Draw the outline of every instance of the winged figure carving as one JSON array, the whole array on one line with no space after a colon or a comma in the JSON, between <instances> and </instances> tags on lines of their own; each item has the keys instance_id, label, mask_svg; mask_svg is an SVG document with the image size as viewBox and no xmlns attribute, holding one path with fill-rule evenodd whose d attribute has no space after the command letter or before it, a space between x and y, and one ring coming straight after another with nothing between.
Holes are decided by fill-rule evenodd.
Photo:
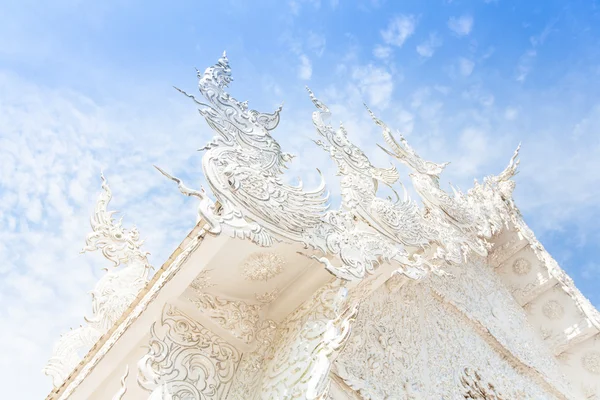
<instances>
[{"instance_id":1,"label":"winged figure carving","mask_svg":"<svg viewBox=\"0 0 600 400\"><path fill-rule=\"evenodd\" d=\"M318 133L325 139L326 143L319 140L315 143L327 151L336 163L341 180L343 206L356 215L389 239L410 247L424 247L437 238L437 231L422 217L420 207L410 199L407 192L402 184L403 194L402 198L397 194L392 185L400 181L397 169L393 166L386 168L378 168L373 166L364 152L351 142L343 125L337 130L326 122L330 117L330 112L327 106L315 97L314 93L307 88L311 99L317 110L313 114L312 119ZM380 183L389 186L396 195L395 201L377 197L377 190Z\"/></svg>"},{"instance_id":2,"label":"winged figure carving","mask_svg":"<svg viewBox=\"0 0 600 400\"><path fill-rule=\"evenodd\" d=\"M286 165L294 158L290 154L282 152L279 143L270 135L279 123L281 107L273 113L262 113L248 108L247 102L241 102L233 98L224 90L232 80L231 71L225 52L216 65L210 67L203 73L198 72L199 90L206 102L202 102L184 91L180 91L194 100L199 107L199 112L218 135L201 150L205 152L202 162L204 173L208 183L220 205L219 212L209 203L199 211L210 226L210 231L216 233L226 230L234 237L249 238L261 246L270 246L274 240L288 239L302 242L303 231L320 223L321 218L329 205L322 176L320 186L311 192L304 189L302 183L297 186L288 185L281 179ZM188 190L186 194L195 196L206 201L206 192ZM169 178L178 180L160 170Z\"/></svg>"}]
</instances>

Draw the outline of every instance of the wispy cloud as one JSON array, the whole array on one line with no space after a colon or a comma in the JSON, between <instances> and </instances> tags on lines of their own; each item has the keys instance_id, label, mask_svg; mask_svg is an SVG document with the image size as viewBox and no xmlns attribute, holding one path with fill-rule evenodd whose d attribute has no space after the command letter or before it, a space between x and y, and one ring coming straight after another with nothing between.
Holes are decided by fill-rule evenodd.
<instances>
[{"instance_id":1,"label":"wispy cloud","mask_svg":"<svg viewBox=\"0 0 600 400\"><path fill-rule=\"evenodd\" d=\"M460 74L464 76L469 76L472 74L475 64L472 60L462 57L461 57L458 62Z\"/></svg>"},{"instance_id":2,"label":"wispy cloud","mask_svg":"<svg viewBox=\"0 0 600 400\"><path fill-rule=\"evenodd\" d=\"M465 36L470 34L472 30L474 22L472 15L464 15L459 17L450 17L447 24L449 29L459 36Z\"/></svg>"},{"instance_id":3,"label":"wispy cloud","mask_svg":"<svg viewBox=\"0 0 600 400\"><path fill-rule=\"evenodd\" d=\"M307 37L306 44L308 49L312 51L318 56L322 56L325 50L326 44L326 39L324 35L316 33L312 31L309 31Z\"/></svg>"},{"instance_id":4,"label":"wispy cloud","mask_svg":"<svg viewBox=\"0 0 600 400\"><path fill-rule=\"evenodd\" d=\"M305 54L301 54L299 57L299 61L300 63L298 67L298 77L303 80L310 80L312 75L312 64L310 60Z\"/></svg>"},{"instance_id":5,"label":"wispy cloud","mask_svg":"<svg viewBox=\"0 0 600 400\"><path fill-rule=\"evenodd\" d=\"M361 91L367 98L368 103L374 107L385 108L389 103L393 92L394 86L392 75L383 68L377 67L371 64L368 65L354 68L352 74L352 78L354 79Z\"/></svg>"},{"instance_id":6,"label":"wispy cloud","mask_svg":"<svg viewBox=\"0 0 600 400\"><path fill-rule=\"evenodd\" d=\"M433 56L436 49L442 45L442 41L440 37L435 33L430 33L428 38L416 47L417 52L420 56L425 58L429 58Z\"/></svg>"},{"instance_id":7,"label":"wispy cloud","mask_svg":"<svg viewBox=\"0 0 600 400\"><path fill-rule=\"evenodd\" d=\"M386 29L381 31L381 36L386 44L394 46L401 47L410 36L412 36L416 28L417 22L417 18L413 15L400 15L391 19Z\"/></svg>"},{"instance_id":8,"label":"wispy cloud","mask_svg":"<svg viewBox=\"0 0 600 400\"><path fill-rule=\"evenodd\" d=\"M373 55L377 58L382 59L387 59L391 56L392 52L392 48L388 46L376 45L373 51Z\"/></svg>"},{"instance_id":9,"label":"wispy cloud","mask_svg":"<svg viewBox=\"0 0 600 400\"><path fill-rule=\"evenodd\" d=\"M554 19L547 23L543 30L537 35L531 36L529 39L531 46L519 59L516 69L516 80L519 82L524 82L532 70L538 53L537 48L543 45L550 34L553 30L553 28L558 21L558 19Z\"/></svg>"},{"instance_id":10,"label":"wispy cloud","mask_svg":"<svg viewBox=\"0 0 600 400\"><path fill-rule=\"evenodd\" d=\"M536 49L530 49L523 54L520 58L517 66L516 77L517 82L524 82L531 71L533 67L534 61L537 55Z\"/></svg>"}]
</instances>

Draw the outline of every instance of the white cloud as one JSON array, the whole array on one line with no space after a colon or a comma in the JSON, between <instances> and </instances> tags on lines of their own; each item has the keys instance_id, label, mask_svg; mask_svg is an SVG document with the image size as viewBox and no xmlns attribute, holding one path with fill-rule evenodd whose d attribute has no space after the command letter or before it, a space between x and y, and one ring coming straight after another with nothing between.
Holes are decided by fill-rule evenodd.
<instances>
[{"instance_id":1,"label":"white cloud","mask_svg":"<svg viewBox=\"0 0 600 400\"><path fill-rule=\"evenodd\" d=\"M377 45L374 49L373 51L373 55L377 58L382 59L388 59L390 56L392 52L392 48L388 46Z\"/></svg>"},{"instance_id":2,"label":"white cloud","mask_svg":"<svg viewBox=\"0 0 600 400\"><path fill-rule=\"evenodd\" d=\"M299 15L300 11L302 7L301 3L307 3L311 5L316 9L320 9L321 5L321 1L319 0L288 0L288 4L293 15ZM338 6L337 5L337 3L331 2L332 7Z\"/></svg>"},{"instance_id":3,"label":"white cloud","mask_svg":"<svg viewBox=\"0 0 600 400\"><path fill-rule=\"evenodd\" d=\"M516 70L516 80L521 83L525 81L533 68L534 63L537 56L537 48L545 43L546 40L558 20L554 19L547 23L544 29L540 34L530 37L531 48L526 51L519 59Z\"/></svg>"},{"instance_id":4,"label":"white cloud","mask_svg":"<svg viewBox=\"0 0 600 400\"><path fill-rule=\"evenodd\" d=\"M518 116L519 112L517 108L513 107L507 107L504 112L504 118L510 121L511 121L515 120Z\"/></svg>"},{"instance_id":5,"label":"white cloud","mask_svg":"<svg viewBox=\"0 0 600 400\"><path fill-rule=\"evenodd\" d=\"M530 49L524 54L520 57L519 62L517 66L516 77L517 82L524 82L531 71L533 67L534 62L537 55L536 49Z\"/></svg>"},{"instance_id":6,"label":"white cloud","mask_svg":"<svg viewBox=\"0 0 600 400\"><path fill-rule=\"evenodd\" d=\"M394 85L391 74L383 68L376 67L371 64L353 69L352 76L360 90L367 98L367 103L373 107L385 108L389 104L393 91Z\"/></svg>"},{"instance_id":7,"label":"white cloud","mask_svg":"<svg viewBox=\"0 0 600 400\"><path fill-rule=\"evenodd\" d=\"M381 31L382 38L386 44L401 47L408 38L414 33L417 23L416 17L412 15L400 15L391 19L386 30Z\"/></svg>"},{"instance_id":8,"label":"white cloud","mask_svg":"<svg viewBox=\"0 0 600 400\"><path fill-rule=\"evenodd\" d=\"M459 70L461 74L462 75L466 77L471 75L473 71L475 65L473 61L463 57L461 57L458 62L459 64Z\"/></svg>"},{"instance_id":9,"label":"white cloud","mask_svg":"<svg viewBox=\"0 0 600 400\"><path fill-rule=\"evenodd\" d=\"M303 80L310 80L312 75L312 64L310 60L305 54L301 54L299 57L300 64L298 68L298 77Z\"/></svg>"},{"instance_id":10,"label":"white cloud","mask_svg":"<svg viewBox=\"0 0 600 400\"><path fill-rule=\"evenodd\" d=\"M451 17L448 21L448 25L449 29L459 36L464 36L469 35L472 30L473 25L474 21L471 15L465 15L460 17Z\"/></svg>"},{"instance_id":11,"label":"white cloud","mask_svg":"<svg viewBox=\"0 0 600 400\"><path fill-rule=\"evenodd\" d=\"M435 33L431 33L428 38L428 39L423 42L416 47L417 53L422 57L428 58L432 57L436 49L442 45L442 41L440 37Z\"/></svg>"},{"instance_id":12,"label":"white cloud","mask_svg":"<svg viewBox=\"0 0 600 400\"><path fill-rule=\"evenodd\" d=\"M326 40L324 36L313 32L309 31L307 39L307 48L313 51L316 55L320 57L323 53L325 49L326 45Z\"/></svg>"}]
</instances>

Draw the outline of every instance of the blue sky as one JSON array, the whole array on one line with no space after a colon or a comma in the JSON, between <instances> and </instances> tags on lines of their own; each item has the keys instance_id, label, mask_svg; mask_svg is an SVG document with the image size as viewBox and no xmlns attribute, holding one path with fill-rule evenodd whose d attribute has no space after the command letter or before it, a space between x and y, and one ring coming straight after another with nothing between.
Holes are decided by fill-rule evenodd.
<instances>
[{"instance_id":1,"label":"blue sky","mask_svg":"<svg viewBox=\"0 0 600 400\"><path fill-rule=\"evenodd\" d=\"M374 1L188 1L170 2L57 0L53 2L5 1L0 4L0 283L2 358L0 371L19 398L41 398L51 387L40 371L60 333L80 323L90 307L89 292L107 264L99 254L78 255L89 227L89 217L100 188L99 171L103 168L114 193L113 208L123 212L125 226L137 225L156 266L163 262L195 222L193 201L182 197L150 166L155 163L187 179L189 183L201 181L199 149L212 135L189 101L172 89L172 84L192 92L196 84L194 68L205 69L227 49L235 79L230 92L259 110L269 111L285 100L283 120L275 135L286 151L298 154L289 176L301 175L306 184L317 182L316 165L333 175L333 165L307 138L315 137L309 116L313 109L303 86L308 85L333 110L333 118L344 121L351 137L384 166L389 161L375 146L381 135L362 108L363 100L391 126L400 129L423 156L437 162L451 161L442 178L467 190L473 179L501 171L518 143L522 142L521 172L517 177L516 200L537 236L590 300L600 307L600 263L597 259L600 180L600 3L593 1ZM337 192L335 177L328 177L330 190Z\"/></svg>"}]
</instances>

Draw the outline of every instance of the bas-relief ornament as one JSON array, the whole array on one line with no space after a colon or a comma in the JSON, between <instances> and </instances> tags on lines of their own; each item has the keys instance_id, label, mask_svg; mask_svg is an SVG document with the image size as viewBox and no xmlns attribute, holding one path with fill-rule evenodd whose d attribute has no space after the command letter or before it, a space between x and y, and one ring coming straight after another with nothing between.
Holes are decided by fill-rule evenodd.
<instances>
[{"instance_id":1,"label":"bas-relief ornament","mask_svg":"<svg viewBox=\"0 0 600 400\"><path fill-rule=\"evenodd\" d=\"M259 398L264 399L326 399L330 382L329 375L332 361L345 344L350 335L352 323L357 314L357 303L347 303L347 290L338 279L319 289L315 294L281 322L277 333L277 337L272 346L274 355L265 368Z\"/></svg>"},{"instance_id":2,"label":"bas-relief ornament","mask_svg":"<svg viewBox=\"0 0 600 400\"><path fill-rule=\"evenodd\" d=\"M125 373L124 374L121 378L120 382L121 386L117 392L112 398L112 400L122 400L127 391L126 380L129 374L129 365L126 365Z\"/></svg>"},{"instance_id":3,"label":"bas-relief ornament","mask_svg":"<svg viewBox=\"0 0 600 400\"><path fill-rule=\"evenodd\" d=\"M259 323L262 304L248 304L240 300L232 300L208 293L198 293L197 296L187 299L193 304L203 313L207 315L211 320L215 321L218 325L227 330L237 338L248 344L253 341L256 333L257 325Z\"/></svg>"},{"instance_id":4,"label":"bas-relief ornament","mask_svg":"<svg viewBox=\"0 0 600 400\"><path fill-rule=\"evenodd\" d=\"M272 357L275 350L272 346L277 330L277 325L274 321L268 320L260 323L256 335L256 346L254 350L243 354L240 364L236 372L228 398L231 399L257 399L260 395L260 386L263 378L265 366L268 361Z\"/></svg>"},{"instance_id":5,"label":"bas-relief ornament","mask_svg":"<svg viewBox=\"0 0 600 400\"><path fill-rule=\"evenodd\" d=\"M497 395L501 393L504 399L555 399L556 395L545 390L521 371L514 368L506 360L505 356L489 345L474 329L452 313L441 299L437 299L426 283L407 282L398 293L391 293L384 288L378 289L368 301L363 303L350 340L335 362L333 372L364 399L407 399L413 397L419 399L462 399L470 389L489 388L488 382L492 384ZM472 371L495 371L489 376L494 380L477 378ZM469 377L464 375L466 365L469 369ZM408 389L404 382L411 382Z\"/></svg>"},{"instance_id":6,"label":"bas-relief ornament","mask_svg":"<svg viewBox=\"0 0 600 400\"><path fill-rule=\"evenodd\" d=\"M213 277L209 274L213 271L204 269L200 272L190 285L191 288L197 293L204 293L205 290L217 285L211 281Z\"/></svg>"},{"instance_id":7,"label":"bas-relief ornament","mask_svg":"<svg viewBox=\"0 0 600 400\"><path fill-rule=\"evenodd\" d=\"M113 218L115 211L108 211L107 208L113 194L102 174L102 191L98 198L94 214L91 219L92 232L86 237L86 245L81 252L100 250L106 259L112 262L115 269L107 269L106 273L98 282L92 292L92 316L85 318L86 324L69 332L61 337L54 347L53 355L44 369L44 373L51 376L55 387L59 387L81 360L80 353L88 351L115 323L128 308L139 292L147 284L150 267L146 252L142 250L143 243L136 228L126 229L122 227L121 220L117 221Z\"/></svg>"},{"instance_id":8,"label":"bas-relief ornament","mask_svg":"<svg viewBox=\"0 0 600 400\"><path fill-rule=\"evenodd\" d=\"M258 252L250 255L241 265L242 273L246 280L255 281L268 281L282 272L286 261L279 255L272 252Z\"/></svg>"},{"instance_id":9,"label":"bas-relief ornament","mask_svg":"<svg viewBox=\"0 0 600 400\"><path fill-rule=\"evenodd\" d=\"M237 349L173 306L166 304L159 322L152 325L148 353L138 361L138 385L151 393L149 398L159 400L183 399L196 400L221 399L226 398L241 357Z\"/></svg>"},{"instance_id":10,"label":"bas-relief ornament","mask_svg":"<svg viewBox=\"0 0 600 400\"><path fill-rule=\"evenodd\" d=\"M538 341L534 330L530 328L529 322L521 307L514 301L496 273L485 265L485 259L472 258L470 262L463 265L449 270L453 277L444 279L433 275L429 280L433 291L441 296L446 301L455 306L470 319L480 324L494 336L496 340L526 364L536 369L543 370L557 382L565 381L552 356L546 347Z\"/></svg>"},{"instance_id":11,"label":"bas-relief ornament","mask_svg":"<svg viewBox=\"0 0 600 400\"><path fill-rule=\"evenodd\" d=\"M489 254L488 257L488 263L491 267L496 268L502 265L502 263L523 248L526 245L520 241L518 237L514 237L506 242L500 245L495 246Z\"/></svg>"},{"instance_id":12,"label":"bas-relief ornament","mask_svg":"<svg viewBox=\"0 0 600 400\"><path fill-rule=\"evenodd\" d=\"M255 293L255 298L259 303L264 304L268 304L274 301L280 294L280 289L276 288L272 290L261 294Z\"/></svg>"},{"instance_id":13,"label":"bas-relief ornament","mask_svg":"<svg viewBox=\"0 0 600 400\"><path fill-rule=\"evenodd\" d=\"M600 375L600 352L596 351L591 351L584 354L581 359L581 365L590 373L596 375Z\"/></svg>"},{"instance_id":14,"label":"bas-relief ornament","mask_svg":"<svg viewBox=\"0 0 600 400\"><path fill-rule=\"evenodd\" d=\"M531 262L523 258L518 258L513 261L512 268L513 272L517 275L522 276L527 275L531 270L532 269Z\"/></svg>"},{"instance_id":15,"label":"bas-relief ornament","mask_svg":"<svg viewBox=\"0 0 600 400\"><path fill-rule=\"evenodd\" d=\"M554 300L550 300L545 303L542 307L542 313L549 319L554 320L558 320L563 317L565 312L563 306L558 302Z\"/></svg>"}]
</instances>

